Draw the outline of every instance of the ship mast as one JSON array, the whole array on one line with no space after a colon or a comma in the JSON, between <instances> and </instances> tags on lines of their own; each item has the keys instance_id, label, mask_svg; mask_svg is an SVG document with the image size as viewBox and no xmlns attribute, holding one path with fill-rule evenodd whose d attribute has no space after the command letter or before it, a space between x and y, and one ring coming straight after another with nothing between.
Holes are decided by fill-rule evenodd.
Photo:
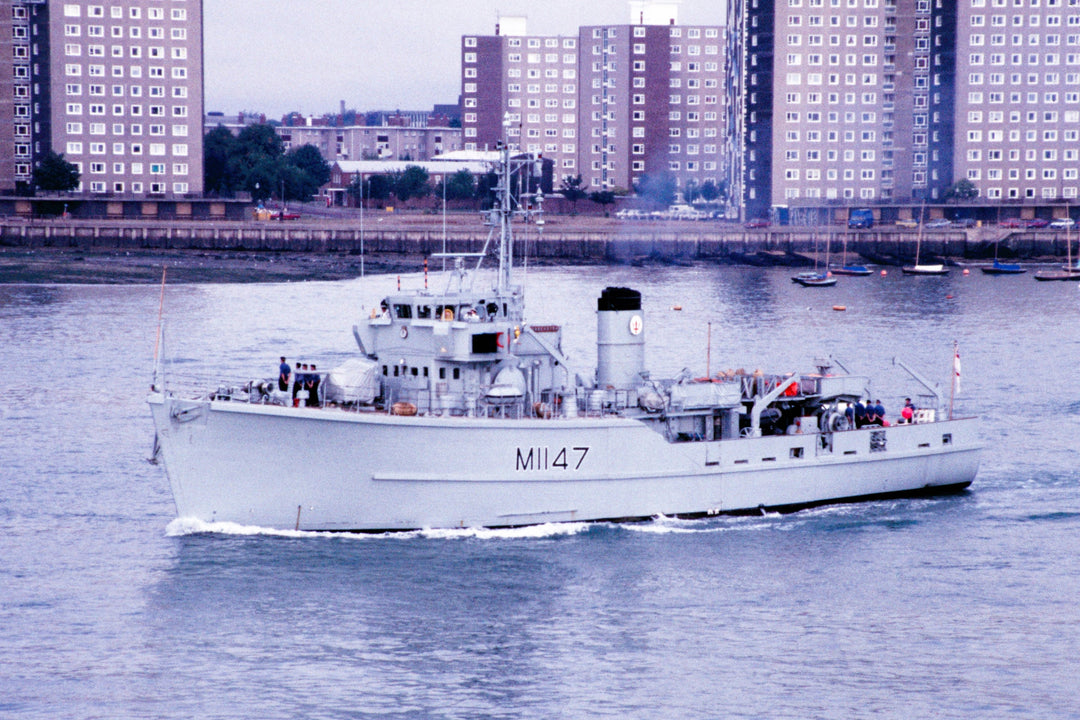
<instances>
[{"instance_id":1,"label":"ship mast","mask_svg":"<svg viewBox=\"0 0 1080 720\"><path fill-rule=\"evenodd\" d=\"M514 212L511 185L512 170L509 143L503 143L501 149L499 175L499 181L496 191L496 206L499 219L499 253L498 288L499 292L509 292L512 286L513 238L512 220Z\"/></svg>"},{"instance_id":2,"label":"ship mast","mask_svg":"<svg viewBox=\"0 0 1080 720\"><path fill-rule=\"evenodd\" d=\"M514 251L513 220L518 214L527 222L535 216L537 225L542 225L542 212L543 194L539 187L535 193L530 192L533 180L539 183L542 169L541 159L528 153L513 159L510 144L502 142L497 146L500 154L496 169L498 181L495 187L495 202L487 217L491 230L477 264L478 270L496 232L498 232L499 258L497 289L501 294L513 292L513 263ZM535 200L535 208L530 207L530 200Z\"/></svg>"}]
</instances>

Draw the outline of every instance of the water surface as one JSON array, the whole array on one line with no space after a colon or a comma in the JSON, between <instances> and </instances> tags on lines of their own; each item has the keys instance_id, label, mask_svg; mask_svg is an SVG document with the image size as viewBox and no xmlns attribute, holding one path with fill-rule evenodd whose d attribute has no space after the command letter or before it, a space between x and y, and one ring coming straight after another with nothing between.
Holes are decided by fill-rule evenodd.
<instances>
[{"instance_id":1,"label":"water surface","mask_svg":"<svg viewBox=\"0 0 1080 720\"><path fill-rule=\"evenodd\" d=\"M615 525L568 525L505 531L432 531L382 536L323 535L177 523L163 471L147 463L153 433L144 397L151 378L159 289L146 286L0 286L0 338L6 351L0 426L0 716L15 718L419 718L618 717L622 718L1079 717L1075 660L1080 654L1077 440L1080 429L1080 394L1072 387L1079 340L1077 285L1021 277L843 278L835 289L799 288L781 270L697 267L541 269L528 272L531 321L563 323L565 350L586 369L595 364L595 299L605 285L628 285L644 292L649 365L657 375L734 368L786 371L810 368L815 356L833 353L854 372L868 373L892 417L917 386L890 361L896 354L946 388L954 340L961 348L963 375L955 412L983 416L984 462L972 490L955 496L828 507L789 515ZM165 353L169 375L240 379L274 376L279 354L329 367L352 351L351 325L397 283L387 277L324 283L169 286L166 291Z\"/></svg>"}]
</instances>

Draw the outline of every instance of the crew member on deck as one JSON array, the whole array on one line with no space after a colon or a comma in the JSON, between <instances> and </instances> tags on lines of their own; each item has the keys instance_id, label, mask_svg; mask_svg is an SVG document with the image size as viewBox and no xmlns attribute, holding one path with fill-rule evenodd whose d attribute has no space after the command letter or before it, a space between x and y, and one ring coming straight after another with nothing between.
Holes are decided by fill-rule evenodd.
<instances>
[{"instance_id":1,"label":"crew member on deck","mask_svg":"<svg viewBox=\"0 0 1080 720\"><path fill-rule=\"evenodd\" d=\"M307 377L306 369L307 363L298 363L295 378L293 385L293 407L299 407L302 397L301 393L304 389Z\"/></svg>"},{"instance_id":2,"label":"crew member on deck","mask_svg":"<svg viewBox=\"0 0 1080 720\"><path fill-rule=\"evenodd\" d=\"M877 399L874 406L875 423L882 427L890 425L885 418L885 409L880 399Z\"/></svg>"},{"instance_id":3,"label":"crew member on deck","mask_svg":"<svg viewBox=\"0 0 1080 720\"><path fill-rule=\"evenodd\" d=\"M868 399L865 408L865 414L864 425L880 425L880 420L876 411L876 407L872 399Z\"/></svg>"},{"instance_id":4,"label":"crew member on deck","mask_svg":"<svg viewBox=\"0 0 1080 720\"><path fill-rule=\"evenodd\" d=\"M315 364L311 364L309 373L306 378L305 387L308 391L309 395L306 403L308 407L317 407L319 403L318 400L318 392L320 381Z\"/></svg>"},{"instance_id":5,"label":"crew member on deck","mask_svg":"<svg viewBox=\"0 0 1080 720\"><path fill-rule=\"evenodd\" d=\"M909 424L914 422L914 415L915 407L912 402L911 398L905 398L905 404L901 411L901 418L900 422Z\"/></svg>"},{"instance_id":6,"label":"crew member on deck","mask_svg":"<svg viewBox=\"0 0 1080 720\"><path fill-rule=\"evenodd\" d=\"M280 391L284 392L288 390L290 377L292 370L290 366L286 361L286 359L283 355L280 359L278 386Z\"/></svg>"}]
</instances>

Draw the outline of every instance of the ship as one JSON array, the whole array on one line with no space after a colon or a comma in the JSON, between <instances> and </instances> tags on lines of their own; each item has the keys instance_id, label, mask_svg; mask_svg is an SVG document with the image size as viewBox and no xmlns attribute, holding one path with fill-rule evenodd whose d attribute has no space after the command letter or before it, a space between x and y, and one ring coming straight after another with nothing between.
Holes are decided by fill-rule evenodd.
<instances>
[{"instance_id":1,"label":"ship","mask_svg":"<svg viewBox=\"0 0 1080 720\"><path fill-rule=\"evenodd\" d=\"M514 224L543 228L540 160L501 146L494 206L483 214L491 229L482 252L437 254L448 266L438 290L396 291L355 324L356 355L325 374L292 374L284 391L276 380L224 381L209 389L172 384L158 359L148 400L155 428L154 458L164 466L179 518L292 530L381 532L430 528L511 527L563 522L621 521L794 510L837 502L958 492L972 484L981 458L977 418L946 415L942 393L922 375L894 358L926 391L910 423L863 425L851 410L870 398L868 377L847 372L838 358L818 357L807 372L724 371L698 374L686 369L673 378L654 378L644 365L647 319L640 291L608 286L597 297L596 366L584 368L562 352L562 325L526 317L524 290L514 274ZM498 267L485 282L482 262L497 251Z\"/></svg>"}]
</instances>

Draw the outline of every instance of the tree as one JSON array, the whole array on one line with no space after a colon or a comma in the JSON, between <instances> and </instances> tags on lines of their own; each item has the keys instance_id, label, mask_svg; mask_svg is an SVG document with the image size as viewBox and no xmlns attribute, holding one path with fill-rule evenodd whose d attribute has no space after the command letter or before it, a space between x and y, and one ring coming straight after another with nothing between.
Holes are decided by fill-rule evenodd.
<instances>
[{"instance_id":1,"label":"tree","mask_svg":"<svg viewBox=\"0 0 1080 720\"><path fill-rule=\"evenodd\" d=\"M49 191L68 191L75 190L80 184L80 174L75 165L66 161L62 154L58 154L50 150L45 155L35 169L33 175L34 183L38 189Z\"/></svg>"},{"instance_id":2,"label":"tree","mask_svg":"<svg viewBox=\"0 0 1080 720\"><path fill-rule=\"evenodd\" d=\"M471 172L467 169L462 168L444 180L445 184L445 196L447 200L461 200L474 197L475 193L475 179ZM443 185L441 182L436 191L438 195L442 196L444 191Z\"/></svg>"},{"instance_id":3,"label":"tree","mask_svg":"<svg viewBox=\"0 0 1080 720\"><path fill-rule=\"evenodd\" d=\"M476 197L480 202L482 208L489 208L494 205L495 197L495 189L498 185L499 181L498 175L492 170L480 176L477 180Z\"/></svg>"},{"instance_id":4,"label":"tree","mask_svg":"<svg viewBox=\"0 0 1080 720\"><path fill-rule=\"evenodd\" d=\"M369 199L382 200L388 199L393 189L393 181L390 175L382 174L377 174L369 177L366 183L366 190L365 197Z\"/></svg>"},{"instance_id":5,"label":"tree","mask_svg":"<svg viewBox=\"0 0 1080 720\"><path fill-rule=\"evenodd\" d=\"M970 200L979 197L979 189L969 180L965 178L956 182L945 191L944 196L945 200Z\"/></svg>"},{"instance_id":6,"label":"tree","mask_svg":"<svg viewBox=\"0 0 1080 720\"><path fill-rule=\"evenodd\" d=\"M666 172L659 175L642 175L635 186L635 192L640 196L662 205L668 206L674 201L676 186L676 180L671 174Z\"/></svg>"},{"instance_id":7,"label":"tree","mask_svg":"<svg viewBox=\"0 0 1080 720\"><path fill-rule=\"evenodd\" d=\"M708 179L702 185L700 190L702 199L708 202L713 202L719 197L720 193L719 189L712 179Z\"/></svg>"},{"instance_id":8,"label":"tree","mask_svg":"<svg viewBox=\"0 0 1080 720\"><path fill-rule=\"evenodd\" d=\"M330 166L323 158L319 150L310 144L306 144L289 152L285 157L286 167L284 173L286 181L286 198L307 202L330 180L331 174Z\"/></svg>"},{"instance_id":9,"label":"tree","mask_svg":"<svg viewBox=\"0 0 1080 720\"><path fill-rule=\"evenodd\" d=\"M301 171L308 175L317 188L326 184L331 179L331 169L329 165L315 146L306 144L290 151L286 157L295 166Z\"/></svg>"},{"instance_id":10,"label":"tree","mask_svg":"<svg viewBox=\"0 0 1080 720\"><path fill-rule=\"evenodd\" d=\"M206 192L223 196L230 196L236 190L236 179L229 171L230 158L237 152L237 139L225 126L219 125L205 135L204 140L204 185Z\"/></svg>"},{"instance_id":11,"label":"tree","mask_svg":"<svg viewBox=\"0 0 1080 720\"><path fill-rule=\"evenodd\" d=\"M244 190L251 193L254 199L261 200L269 197L279 190L284 171L283 142L270 125L249 125L240 132L236 139L236 144L227 164L226 175L230 185L235 190Z\"/></svg>"},{"instance_id":12,"label":"tree","mask_svg":"<svg viewBox=\"0 0 1080 720\"><path fill-rule=\"evenodd\" d=\"M399 201L404 202L413 197L422 198L430 194L431 188L428 182L429 174L427 170L417 165L408 165L402 172L394 173L393 192Z\"/></svg>"},{"instance_id":13,"label":"tree","mask_svg":"<svg viewBox=\"0 0 1080 720\"><path fill-rule=\"evenodd\" d=\"M245 126L237 136L237 141L241 154L249 157L260 155L275 158L284 154L284 145L282 140L271 125L258 124Z\"/></svg>"},{"instance_id":14,"label":"tree","mask_svg":"<svg viewBox=\"0 0 1080 720\"><path fill-rule=\"evenodd\" d=\"M581 186L583 181L582 177L579 173L576 177L568 175L563 178L560 188L560 192L567 201L571 202L575 214L577 201L586 197L587 193Z\"/></svg>"},{"instance_id":15,"label":"tree","mask_svg":"<svg viewBox=\"0 0 1080 720\"><path fill-rule=\"evenodd\" d=\"M609 206L615 203L616 197L615 192L608 190L596 191L589 194L589 199L593 202L603 207L605 217L609 216Z\"/></svg>"},{"instance_id":16,"label":"tree","mask_svg":"<svg viewBox=\"0 0 1080 720\"><path fill-rule=\"evenodd\" d=\"M683 190L684 201L687 203L693 203L697 198L701 196L701 189L697 182L691 179L685 183Z\"/></svg>"},{"instance_id":17,"label":"tree","mask_svg":"<svg viewBox=\"0 0 1080 720\"><path fill-rule=\"evenodd\" d=\"M283 141L270 125L253 125L245 127L235 138L229 130L219 125L204 136L204 179L207 192L229 197L237 191L248 191L254 200L259 201L278 196L283 202L290 200L308 201L330 178L332 171L315 146L305 145L285 153Z\"/></svg>"},{"instance_id":18,"label":"tree","mask_svg":"<svg viewBox=\"0 0 1080 720\"><path fill-rule=\"evenodd\" d=\"M252 167L245 173L243 189L251 194L252 199L258 202L268 199L281 187L284 167L279 158L262 157L258 159Z\"/></svg>"}]
</instances>

